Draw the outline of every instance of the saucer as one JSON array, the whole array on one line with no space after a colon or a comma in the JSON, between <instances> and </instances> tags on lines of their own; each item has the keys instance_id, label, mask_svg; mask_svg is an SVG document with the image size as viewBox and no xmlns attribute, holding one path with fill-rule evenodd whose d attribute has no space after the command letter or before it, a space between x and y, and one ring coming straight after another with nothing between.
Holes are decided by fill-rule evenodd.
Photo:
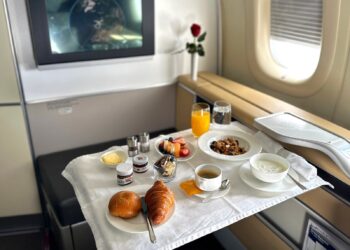
<instances>
[{"instance_id":1,"label":"saucer","mask_svg":"<svg viewBox=\"0 0 350 250\"><path fill-rule=\"evenodd\" d=\"M211 196L211 198L212 199L214 199L222 197L226 195L229 191L231 187L231 185L229 185L225 190L219 191L220 190L212 191L203 191L202 193L198 194L194 194L194 196L196 196L202 199L204 199L208 197L209 196ZM211 195L213 195L212 197Z\"/></svg>"},{"instance_id":2,"label":"saucer","mask_svg":"<svg viewBox=\"0 0 350 250\"><path fill-rule=\"evenodd\" d=\"M241 167L239 171L239 174L242 180L249 186L257 190L274 193L277 193L289 191L298 186L287 176L283 179L281 181L274 183L268 183L261 181L254 176L251 171L249 162L245 162ZM291 168L290 167L289 173L297 180L299 179L298 176L295 171Z\"/></svg>"}]
</instances>

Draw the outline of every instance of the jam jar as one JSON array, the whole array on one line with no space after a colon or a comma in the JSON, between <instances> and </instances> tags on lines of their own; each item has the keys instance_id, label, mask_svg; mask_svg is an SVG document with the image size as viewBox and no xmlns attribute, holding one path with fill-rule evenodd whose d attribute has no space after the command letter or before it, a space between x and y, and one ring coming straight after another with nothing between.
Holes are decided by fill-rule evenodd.
<instances>
[{"instance_id":1,"label":"jam jar","mask_svg":"<svg viewBox=\"0 0 350 250\"><path fill-rule=\"evenodd\" d=\"M117 183L122 186L129 184L133 182L133 169L131 165L132 164L123 163L121 164L120 164L116 167L117 175Z\"/></svg>"},{"instance_id":2,"label":"jam jar","mask_svg":"<svg viewBox=\"0 0 350 250\"><path fill-rule=\"evenodd\" d=\"M133 157L133 168L134 172L139 173L143 173L147 171L148 169L148 157L145 155L137 155Z\"/></svg>"}]
</instances>

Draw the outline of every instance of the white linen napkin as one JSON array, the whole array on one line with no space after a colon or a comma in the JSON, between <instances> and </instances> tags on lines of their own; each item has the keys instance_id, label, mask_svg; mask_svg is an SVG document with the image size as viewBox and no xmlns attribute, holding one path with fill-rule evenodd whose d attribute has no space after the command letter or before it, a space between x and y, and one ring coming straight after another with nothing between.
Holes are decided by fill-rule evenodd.
<instances>
[{"instance_id":1,"label":"white linen napkin","mask_svg":"<svg viewBox=\"0 0 350 250\"><path fill-rule=\"evenodd\" d=\"M254 135L255 139L257 139L263 148L265 152L277 154L287 159L289 162L292 168L300 175L304 178L309 181L313 179L317 176L317 168L312 165L309 163L302 157L285 149L277 142L270 138L266 135L263 133L259 131Z\"/></svg>"}]
</instances>

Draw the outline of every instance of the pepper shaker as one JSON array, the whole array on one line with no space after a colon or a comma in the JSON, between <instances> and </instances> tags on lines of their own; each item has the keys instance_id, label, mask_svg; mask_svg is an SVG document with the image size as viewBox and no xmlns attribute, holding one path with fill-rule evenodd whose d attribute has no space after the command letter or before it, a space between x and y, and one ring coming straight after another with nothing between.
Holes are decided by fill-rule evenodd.
<instances>
[{"instance_id":1,"label":"pepper shaker","mask_svg":"<svg viewBox=\"0 0 350 250\"><path fill-rule=\"evenodd\" d=\"M132 136L127 138L128 151L128 155L129 157L133 157L138 154L138 141L136 136Z\"/></svg>"},{"instance_id":2,"label":"pepper shaker","mask_svg":"<svg viewBox=\"0 0 350 250\"><path fill-rule=\"evenodd\" d=\"M149 133L145 132L144 132L140 134L139 133L140 147L140 151L143 153L149 152L150 150Z\"/></svg>"}]
</instances>

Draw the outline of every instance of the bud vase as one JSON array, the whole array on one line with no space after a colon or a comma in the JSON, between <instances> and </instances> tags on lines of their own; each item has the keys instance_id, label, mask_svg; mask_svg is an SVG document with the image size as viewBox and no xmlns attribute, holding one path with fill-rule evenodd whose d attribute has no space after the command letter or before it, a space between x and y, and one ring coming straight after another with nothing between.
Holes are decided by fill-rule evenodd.
<instances>
[{"instance_id":1,"label":"bud vase","mask_svg":"<svg viewBox=\"0 0 350 250\"><path fill-rule=\"evenodd\" d=\"M197 81L198 69L198 53L192 53L191 56L191 78L193 81Z\"/></svg>"}]
</instances>

